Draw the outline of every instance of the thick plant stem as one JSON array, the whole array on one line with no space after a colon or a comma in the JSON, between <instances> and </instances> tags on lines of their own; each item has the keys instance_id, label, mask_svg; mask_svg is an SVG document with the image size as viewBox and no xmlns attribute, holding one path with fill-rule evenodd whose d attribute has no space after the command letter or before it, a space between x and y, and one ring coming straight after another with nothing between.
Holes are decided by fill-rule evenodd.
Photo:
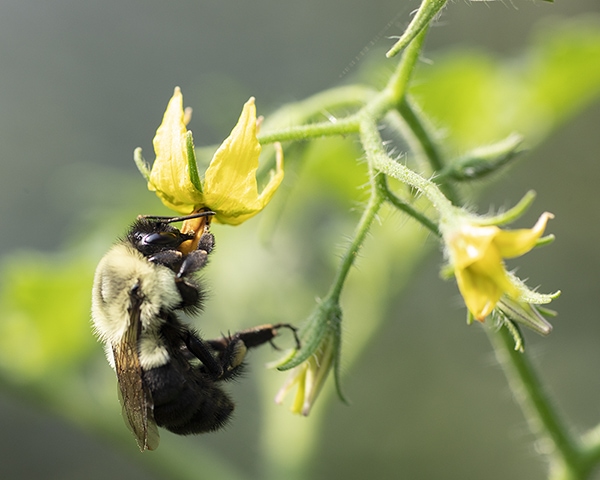
<instances>
[{"instance_id":1,"label":"thick plant stem","mask_svg":"<svg viewBox=\"0 0 600 480\"><path fill-rule=\"evenodd\" d=\"M488 328L487 331L495 351L496 356L504 371L514 395L521 407L532 431L541 440L548 440L552 442L551 460L560 467L561 474L557 476L557 472L550 478L561 479L582 479L587 478L582 471L585 467L579 443L570 434L551 402L531 364L525 355L519 352L515 351L513 338L506 328L501 328L497 331Z\"/></svg>"}]
</instances>

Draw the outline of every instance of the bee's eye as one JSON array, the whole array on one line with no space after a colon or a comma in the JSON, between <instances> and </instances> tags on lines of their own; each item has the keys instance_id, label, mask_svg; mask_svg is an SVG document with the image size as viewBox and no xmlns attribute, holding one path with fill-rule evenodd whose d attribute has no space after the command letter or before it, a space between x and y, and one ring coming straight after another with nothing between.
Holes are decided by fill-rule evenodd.
<instances>
[{"instance_id":1,"label":"bee's eye","mask_svg":"<svg viewBox=\"0 0 600 480\"><path fill-rule=\"evenodd\" d=\"M144 236L141 242L143 245L164 246L179 246L183 240L179 234L172 232L160 232L156 233L152 233Z\"/></svg>"}]
</instances>

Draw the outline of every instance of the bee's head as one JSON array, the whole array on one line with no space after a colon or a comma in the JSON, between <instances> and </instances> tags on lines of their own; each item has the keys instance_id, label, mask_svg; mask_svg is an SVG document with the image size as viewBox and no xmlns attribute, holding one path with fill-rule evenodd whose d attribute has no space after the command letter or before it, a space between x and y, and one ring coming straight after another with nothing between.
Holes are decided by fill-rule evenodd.
<instances>
[{"instance_id":1,"label":"bee's head","mask_svg":"<svg viewBox=\"0 0 600 480\"><path fill-rule=\"evenodd\" d=\"M178 229L162 221L153 220L145 218L139 218L132 226L127 235L127 240L141 253L145 256L149 256L164 251L178 249L182 243L193 238L193 235L181 233Z\"/></svg>"},{"instance_id":2,"label":"bee's head","mask_svg":"<svg viewBox=\"0 0 600 480\"><path fill-rule=\"evenodd\" d=\"M177 217L151 216L139 216L128 232L126 239L131 244L141 253L147 257L164 251L180 249L183 242L195 240L197 244L197 232L184 233L169 224L171 223L206 217L207 219L216 214L213 211L204 210L189 215ZM207 226L210 220L206 220Z\"/></svg>"}]
</instances>

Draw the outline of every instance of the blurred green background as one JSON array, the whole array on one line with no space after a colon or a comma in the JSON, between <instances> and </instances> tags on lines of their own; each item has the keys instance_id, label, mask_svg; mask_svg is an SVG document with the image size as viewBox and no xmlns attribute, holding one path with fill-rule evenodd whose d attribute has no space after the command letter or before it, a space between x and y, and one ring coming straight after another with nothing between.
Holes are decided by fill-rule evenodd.
<instances>
[{"instance_id":1,"label":"blurred green background","mask_svg":"<svg viewBox=\"0 0 600 480\"><path fill-rule=\"evenodd\" d=\"M165 433L159 451L140 455L121 421L113 378L89 329L88 296L94 264L137 213L165 213L146 188L132 161L132 150L139 145L152 160L151 141L175 84L182 87L185 105L194 106L192 128L197 146L218 143L228 134L248 96L255 95L260 114L342 83L370 77L368 67L379 73L393 68L379 60L408 21L419 1L330 1L279 2L109 1L105 2L4 0L0 6L0 206L3 279L0 301L6 321L0 326L0 462L2 479L164 479L166 455L180 447L203 479L211 472L211 462L224 463L241 478L267 478L260 452L278 437L277 458L284 464L306 440L297 424L323 422L305 478L502 479L544 479L544 467L527 426L513 399L482 328L465 326L465 312L454 283L439 280L440 255L435 241L399 214L386 214L367 244L343 300L347 321L343 354L346 361L344 388L353 405L323 399L310 418L292 418L285 408L268 403L286 375L261 369L277 356L266 349L252 356L249 376L230 388L238 402L235 421L224 432L181 440ZM580 432L600 422L600 326L597 310L600 274L598 187L600 176L600 105L596 102L552 131L551 136L499 178L479 198L480 212L513 205L530 188L539 194L523 225L531 225L544 209L557 215L549 227L557 242L518 261L519 274L546 292L562 289L554 331L548 338L526 335L527 347L560 408ZM301 322L310 312L315 297L324 295L345 238L350 235L365 193L362 164L322 170L322 165L357 154L354 141L327 142L317 159L311 156L311 146L290 155L286 183L291 191L286 204L272 207L283 215L272 234L273 215L237 228L214 227L218 248L206 273L211 292L206 311L198 323L205 335L271 321ZM509 2L453 2L429 33L424 60L435 64L449 49L474 48L501 59L520 55L539 26L555 17L589 17L600 14L598 0L515 1ZM280 425L280 436L260 436L263 422ZM422 241L429 252L416 273L417 247ZM35 325L23 320L22 305L29 305ZM372 335L371 342L362 352L362 338ZM589 57L590 66L600 64L600 57ZM116 444L113 429L124 433ZM478 195L483 183L471 188Z\"/></svg>"}]
</instances>

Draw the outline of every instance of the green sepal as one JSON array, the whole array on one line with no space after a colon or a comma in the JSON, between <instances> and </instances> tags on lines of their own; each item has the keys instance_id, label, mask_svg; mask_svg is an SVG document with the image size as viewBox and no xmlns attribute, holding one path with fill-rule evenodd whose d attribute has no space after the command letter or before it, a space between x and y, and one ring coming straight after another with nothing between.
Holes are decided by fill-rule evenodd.
<instances>
[{"instance_id":1,"label":"green sepal","mask_svg":"<svg viewBox=\"0 0 600 480\"><path fill-rule=\"evenodd\" d=\"M342 312L338 302L329 298L319 303L313 311L305 324L300 331L300 335L302 344L300 349L293 351L281 360L275 367L281 371L289 370L299 365L305 361L318 350L323 342L329 341L333 342L333 373L336 390L338 396L344 403L349 404L350 402L344 394L341 387L341 372L340 368L341 352L341 330Z\"/></svg>"},{"instance_id":2,"label":"green sepal","mask_svg":"<svg viewBox=\"0 0 600 480\"><path fill-rule=\"evenodd\" d=\"M187 130L186 137L186 149L188 162L189 176L191 182L197 190L198 192L202 193L202 186L199 175L197 165L194 146L192 132Z\"/></svg>"},{"instance_id":3,"label":"green sepal","mask_svg":"<svg viewBox=\"0 0 600 480\"><path fill-rule=\"evenodd\" d=\"M496 312L500 314L503 318L512 322L517 322L542 335L548 335L552 330L552 326L540 313L533 304L515 301L505 296L497 303Z\"/></svg>"},{"instance_id":4,"label":"green sepal","mask_svg":"<svg viewBox=\"0 0 600 480\"><path fill-rule=\"evenodd\" d=\"M146 180L146 181L150 181L150 176L151 170L149 166L142 155L142 151L141 147L137 147L134 151L134 161L139 171Z\"/></svg>"},{"instance_id":5,"label":"green sepal","mask_svg":"<svg viewBox=\"0 0 600 480\"><path fill-rule=\"evenodd\" d=\"M536 248L541 246L545 246L550 244L554 242L555 238L555 234L549 234L538 239L535 246Z\"/></svg>"},{"instance_id":6,"label":"green sepal","mask_svg":"<svg viewBox=\"0 0 600 480\"><path fill-rule=\"evenodd\" d=\"M514 350L521 353L524 353L524 339L521 333L520 329L517 324L504 315L500 315L501 326L500 328L504 327L508 330L512 337L515 343Z\"/></svg>"},{"instance_id":7,"label":"green sepal","mask_svg":"<svg viewBox=\"0 0 600 480\"><path fill-rule=\"evenodd\" d=\"M477 224L481 226L490 225L497 225L495 226L505 225L513 222L522 216L532 204L536 196L535 190L529 190L516 205L504 212L492 216L482 217L477 220Z\"/></svg>"},{"instance_id":8,"label":"green sepal","mask_svg":"<svg viewBox=\"0 0 600 480\"><path fill-rule=\"evenodd\" d=\"M478 148L455 160L447 167L438 174L442 177L448 177L459 182L463 182L481 179L500 170L507 165L519 155L522 151L520 147L522 143L523 139L520 135L513 134L503 140L488 146Z\"/></svg>"},{"instance_id":9,"label":"green sepal","mask_svg":"<svg viewBox=\"0 0 600 480\"><path fill-rule=\"evenodd\" d=\"M305 324L301 327L300 334L302 344L300 349L295 351L295 354L290 358L286 358L275 367L281 371L289 370L297 366L306 360L317 350L327 334L333 334L340 332L341 314L341 307L335 302L328 300L319 303L310 315Z\"/></svg>"}]
</instances>

